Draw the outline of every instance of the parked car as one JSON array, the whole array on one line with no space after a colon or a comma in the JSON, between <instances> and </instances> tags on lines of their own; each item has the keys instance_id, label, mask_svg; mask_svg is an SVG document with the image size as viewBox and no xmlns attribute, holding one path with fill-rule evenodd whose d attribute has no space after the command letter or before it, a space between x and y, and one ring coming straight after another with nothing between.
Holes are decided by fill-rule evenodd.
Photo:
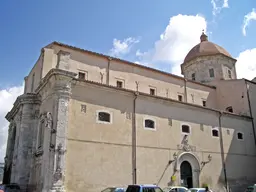
<instances>
[{"instance_id":1,"label":"parked car","mask_svg":"<svg viewBox=\"0 0 256 192\"><path fill-rule=\"evenodd\" d=\"M163 192L163 190L161 188L156 185L129 185L126 191L127 192Z\"/></svg>"},{"instance_id":2,"label":"parked car","mask_svg":"<svg viewBox=\"0 0 256 192\"><path fill-rule=\"evenodd\" d=\"M127 190L125 188L119 187L109 187L105 189L100 192L124 192Z\"/></svg>"},{"instance_id":3,"label":"parked car","mask_svg":"<svg viewBox=\"0 0 256 192\"><path fill-rule=\"evenodd\" d=\"M166 192L188 192L188 189L186 187L180 186L171 186L164 188L163 191Z\"/></svg>"},{"instance_id":4,"label":"parked car","mask_svg":"<svg viewBox=\"0 0 256 192\"><path fill-rule=\"evenodd\" d=\"M190 188L189 191L192 192L205 192L205 188ZM211 192L212 192L212 190L208 190Z\"/></svg>"},{"instance_id":5,"label":"parked car","mask_svg":"<svg viewBox=\"0 0 256 192\"><path fill-rule=\"evenodd\" d=\"M256 192L256 184L255 184L251 186L248 186L246 190L244 191L247 192Z\"/></svg>"},{"instance_id":6,"label":"parked car","mask_svg":"<svg viewBox=\"0 0 256 192\"><path fill-rule=\"evenodd\" d=\"M14 183L10 184L1 184L0 187L0 192L21 192L21 189L19 185Z\"/></svg>"}]
</instances>

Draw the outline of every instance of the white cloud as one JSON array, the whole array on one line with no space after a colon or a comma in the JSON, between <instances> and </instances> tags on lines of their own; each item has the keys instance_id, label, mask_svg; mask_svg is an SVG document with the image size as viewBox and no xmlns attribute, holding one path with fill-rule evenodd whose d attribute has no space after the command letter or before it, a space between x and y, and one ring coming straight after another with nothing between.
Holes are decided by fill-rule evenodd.
<instances>
[{"instance_id":1,"label":"white cloud","mask_svg":"<svg viewBox=\"0 0 256 192\"><path fill-rule=\"evenodd\" d=\"M212 8L213 6L212 14L215 16L220 13L223 8L229 8L228 1L229 0L211 0Z\"/></svg>"},{"instance_id":2,"label":"white cloud","mask_svg":"<svg viewBox=\"0 0 256 192\"><path fill-rule=\"evenodd\" d=\"M8 133L8 128L9 124L7 120L5 119L5 115L6 115L8 111L10 111L13 105L13 104L17 97L18 96L22 94L24 89L24 86L16 86L18 87L13 87L8 89L0 90L0 132L0 162L3 162L4 160L6 149L6 145Z\"/></svg>"},{"instance_id":3,"label":"white cloud","mask_svg":"<svg viewBox=\"0 0 256 192\"><path fill-rule=\"evenodd\" d=\"M222 8L223 7L224 8L228 8L229 7L228 2L228 0L224 0Z\"/></svg>"},{"instance_id":4,"label":"white cloud","mask_svg":"<svg viewBox=\"0 0 256 192\"><path fill-rule=\"evenodd\" d=\"M169 23L164 32L160 35L160 39L156 42L154 48L146 52L137 51L136 55L140 57L139 63L156 63L161 62L171 66L169 68L175 75L181 75L180 65L191 48L200 42L200 36L202 32L202 29L206 30L207 23L204 17L197 15L196 16L190 15L183 15L179 14L179 15L171 17Z\"/></svg>"},{"instance_id":5,"label":"white cloud","mask_svg":"<svg viewBox=\"0 0 256 192\"><path fill-rule=\"evenodd\" d=\"M123 41L116 39L113 40L113 47L110 51L110 55L114 56L118 57L116 56L121 56L129 53L131 48L132 48L133 45L139 42L139 39L131 37L124 39Z\"/></svg>"},{"instance_id":6,"label":"white cloud","mask_svg":"<svg viewBox=\"0 0 256 192\"><path fill-rule=\"evenodd\" d=\"M251 20L256 20L256 10L253 8L251 12L249 12L246 16L245 14L242 28L243 35L246 36L246 28L248 27Z\"/></svg>"},{"instance_id":7,"label":"white cloud","mask_svg":"<svg viewBox=\"0 0 256 192\"><path fill-rule=\"evenodd\" d=\"M256 77L256 48L252 48L254 49L249 49L242 52L241 52L237 58L236 69L237 73L237 77L240 78L245 78L251 80L255 77Z\"/></svg>"}]
</instances>

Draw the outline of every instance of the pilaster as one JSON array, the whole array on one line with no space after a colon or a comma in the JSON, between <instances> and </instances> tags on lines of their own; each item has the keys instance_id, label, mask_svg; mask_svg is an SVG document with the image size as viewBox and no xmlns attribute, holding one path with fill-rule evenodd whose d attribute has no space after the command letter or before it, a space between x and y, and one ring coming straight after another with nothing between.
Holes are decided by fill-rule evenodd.
<instances>
[{"instance_id":1,"label":"pilaster","mask_svg":"<svg viewBox=\"0 0 256 192\"><path fill-rule=\"evenodd\" d=\"M58 56L57 67L55 68L59 69L66 70L68 71L70 68L70 61L69 63L70 59L70 53L68 52L62 51L62 50L58 52Z\"/></svg>"},{"instance_id":2,"label":"pilaster","mask_svg":"<svg viewBox=\"0 0 256 192\"><path fill-rule=\"evenodd\" d=\"M50 161L52 162L49 169L52 170L52 176L49 178L52 183L51 191L65 191L64 184L65 186L65 173L66 165L65 158L66 160L67 142L68 120L69 101L71 94L71 84L72 78L77 74L72 74L71 76L65 75L56 75L55 78L54 86L53 86L55 98L55 106L53 119L55 119L51 133L51 137L50 142L51 150Z\"/></svg>"},{"instance_id":3,"label":"pilaster","mask_svg":"<svg viewBox=\"0 0 256 192\"><path fill-rule=\"evenodd\" d=\"M24 94L19 96L14 104L13 108L6 116L7 120L10 121L14 119L15 123L15 144L13 141L14 147L12 161L13 166L12 175L12 181L21 185L22 189L26 189L29 183L30 176L31 172L31 165L33 162L33 155L32 151L33 143L33 132L35 131L35 127L33 121L34 110L36 106L40 106L41 101L36 94Z\"/></svg>"}]
</instances>

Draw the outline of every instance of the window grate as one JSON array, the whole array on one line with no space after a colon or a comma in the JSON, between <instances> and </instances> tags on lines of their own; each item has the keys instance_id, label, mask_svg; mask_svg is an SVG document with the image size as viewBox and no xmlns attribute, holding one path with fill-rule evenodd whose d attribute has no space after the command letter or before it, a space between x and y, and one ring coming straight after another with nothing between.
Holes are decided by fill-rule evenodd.
<instances>
[{"instance_id":1,"label":"window grate","mask_svg":"<svg viewBox=\"0 0 256 192\"><path fill-rule=\"evenodd\" d=\"M106 112L99 112L98 115L98 120L101 121L106 122L110 122L110 114Z\"/></svg>"},{"instance_id":2,"label":"window grate","mask_svg":"<svg viewBox=\"0 0 256 192\"><path fill-rule=\"evenodd\" d=\"M145 127L148 128L154 129L155 127L155 122L153 120L147 119L145 121Z\"/></svg>"}]
</instances>

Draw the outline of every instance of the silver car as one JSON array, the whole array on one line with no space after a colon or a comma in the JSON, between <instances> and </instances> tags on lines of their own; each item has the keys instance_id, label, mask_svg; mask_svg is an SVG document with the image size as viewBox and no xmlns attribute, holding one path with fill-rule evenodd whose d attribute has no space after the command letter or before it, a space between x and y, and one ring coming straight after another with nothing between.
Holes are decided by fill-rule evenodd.
<instances>
[{"instance_id":1,"label":"silver car","mask_svg":"<svg viewBox=\"0 0 256 192\"><path fill-rule=\"evenodd\" d=\"M186 187L178 186L171 186L164 188L163 191L166 192L188 192L188 189Z\"/></svg>"},{"instance_id":2,"label":"silver car","mask_svg":"<svg viewBox=\"0 0 256 192\"><path fill-rule=\"evenodd\" d=\"M124 192L127 190L125 188L119 187L121 188L117 187L111 187L107 188L101 191L102 192Z\"/></svg>"}]
</instances>

